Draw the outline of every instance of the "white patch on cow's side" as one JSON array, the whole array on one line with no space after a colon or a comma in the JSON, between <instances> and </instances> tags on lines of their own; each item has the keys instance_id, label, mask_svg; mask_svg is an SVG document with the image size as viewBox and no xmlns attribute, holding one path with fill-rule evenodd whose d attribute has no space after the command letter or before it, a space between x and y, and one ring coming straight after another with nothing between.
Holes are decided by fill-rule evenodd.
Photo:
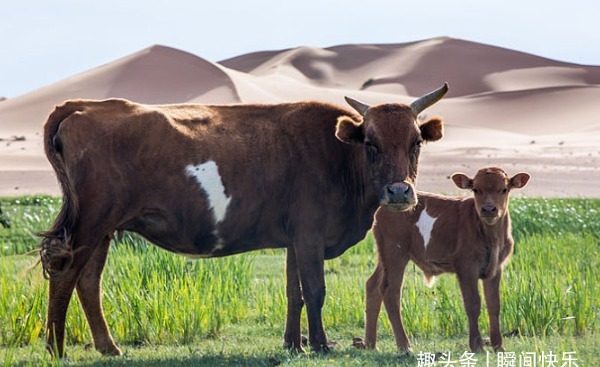
<instances>
[{"instance_id":1,"label":"white patch on cow's side","mask_svg":"<svg viewBox=\"0 0 600 367\"><path fill-rule=\"evenodd\" d=\"M424 246L426 250L429 243L431 237L431 233L436 219L428 214L424 208L416 224L423 239Z\"/></svg>"},{"instance_id":2,"label":"white patch on cow's side","mask_svg":"<svg viewBox=\"0 0 600 367\"><path fill-rule=\"evenodd\" d=\"M187 174L195 179L201 188L207 195L209 206L212 210L217 224L224 220L231 197L225 194L225 188L218 170L217 164L214 161L210 160L200 165L187 165L185 169Z\"/></svg>"}]
</instances>

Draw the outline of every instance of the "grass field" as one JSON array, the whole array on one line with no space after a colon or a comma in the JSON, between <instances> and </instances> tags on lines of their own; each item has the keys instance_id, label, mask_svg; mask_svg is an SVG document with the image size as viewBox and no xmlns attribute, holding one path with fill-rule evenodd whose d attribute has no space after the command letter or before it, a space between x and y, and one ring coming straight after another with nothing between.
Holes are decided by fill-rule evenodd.
<instances>
[{"instance_id":1,"label":"grass field","mask_svg":"<svg viewBox=\"0 0 600 367\"><path fill-rule=\"evenodd\" d=\"M352 349L352 337L363 335L364 283L373 269L376 257L371 236L337 259L326 262L327 295L323 317L328 337L340 344L331 354L292 355L282 349L285 308L284 251L264 251L218 259L191 261L148 245L137 237L128 235L112 247L103 280L105 313L114 337L127 356L120 358L103 357L88 346L92 339L76 296L72 300L67 319L67 362L51 359L44 350L43 335L47 298L47 282L43 279L40 268L26 270L35 260L35 255L23 255L36 246L35 232L47 229L58 210L60 199L48 197L0 198L0 206L13 225L8 229L0 229L0 362L7 366L71 365L84 366L218 366L239 365L262 366L349 366L422 365L421 358L439 352L450 353L455 366L469 365L465 352L468 348L467 323L456 279L450 275L441 276L432 288L427 288L418 269L409 264L402 303L405 326L412 340L415 356L408 358L397 355L385 312L380 322L380 352ZM503 310L501 316L502 330L512 336L505 339L506 354L479 354L472 357L470 366L510 366L510 358L515 358L515 366L525 366L534 359L544 367L554 358L557 366L595 366L600 352L599 320L600 316L600 200L515 199L510 203L517 250L506 269L502 285ZM488 333L487 316L484 310L480 319L482 333Z\"/></svg>"}]
</instances>

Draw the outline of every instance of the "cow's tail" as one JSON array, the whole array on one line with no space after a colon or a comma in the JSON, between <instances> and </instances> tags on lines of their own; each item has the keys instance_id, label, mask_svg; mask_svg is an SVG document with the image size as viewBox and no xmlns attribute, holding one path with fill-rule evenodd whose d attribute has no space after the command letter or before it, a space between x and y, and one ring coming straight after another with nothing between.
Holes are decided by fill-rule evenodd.
<instances>
[{"instance_id":1,"label":"cow's tail","mask_svg":"<svg viewBox=\"0 0 600 367\"><path fill-rule=\"evenodd\" d=\"M54 222L48 231L39 233L42 239L39 245L40 258L45 278L66 272L72 264L74 255L72 241L74 232L78 222L79 214L78 198L72 182L68 175L66 166L62 154L62 143L59 138L58 133L61 123L74 113L83 109L82 102L70 101L55 108L44 125L44 146L46 155L55 172L63 194L62 206Z\"/></svg>"}]
</instances>

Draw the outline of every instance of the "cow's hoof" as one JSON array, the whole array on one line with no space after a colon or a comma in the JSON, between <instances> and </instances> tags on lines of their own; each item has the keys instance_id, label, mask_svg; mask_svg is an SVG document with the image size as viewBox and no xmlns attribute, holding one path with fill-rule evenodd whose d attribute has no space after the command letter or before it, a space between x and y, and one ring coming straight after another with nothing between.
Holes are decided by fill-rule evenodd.
<instances>
[{"instance_id":1,"label":"cow's hoof","mask_svg":"<svg viewBox=\"0 0 600 367\"><path fill-rule=\"evenodd\" d=\"M328 341L324 344L318 344L315 346L311 346L311 350L312 352L321 353L328 353L334 349L339 347L340 345L338 342L334 341Z\"/></svg>"},{"instance_id":2,"label":"cow's hoof","mask_svg":"<svg viewBox=\"0 0 600 367\"><path fill-rule=\"evenodd\" d=\"M330 352L332 348L329 345L329 343L325 344L320 344L315 346L311 346L311 352L315 353L324 354L328 353Z\"/></svg>"},{"instance_id":3,"label":"cow's hoof","mask_svg":"<svg viewBox=\"0 0 600 367\"><path fill-rule=\"evenodd\" d=\"M295 346L288 342L284 343L283 348L292 354L306 354L306 350L301 346L303 345Z\"/></svg>"},{"instance_id":4,"label":"cow's hoof","mask_svg":"<svg viewBox=\"0 0 600 367\"><path fill-rule=\"evenodd\" d=\"M98 352L105 356L114 356L118 357L123 355L122 351L115 345L111 346L103 347L98 347L96 348Z\"/></svg>"}]
</instances>

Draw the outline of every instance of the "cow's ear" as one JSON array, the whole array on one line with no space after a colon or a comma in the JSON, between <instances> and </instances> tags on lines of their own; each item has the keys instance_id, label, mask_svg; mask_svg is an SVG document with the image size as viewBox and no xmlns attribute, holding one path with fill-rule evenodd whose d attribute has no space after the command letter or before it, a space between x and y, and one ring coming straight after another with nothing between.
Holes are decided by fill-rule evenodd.
<instances>
[{"instance_id":1,"label":"cow's ear","mask_svg":"<svg viewBox=\"0 0 600 367\"><path fill-rule=\"evenodd\" d=\"M456 186L462 189L469 189L469 190L473 188L473 179L472 179L465 174L463 173L454 173L451 178L454 182Z\"/></svg>"},{"instance_id":2,"label":"cow's ear","mask_svg":"<svg viewBox=\"0 0 600 367\"><path fill-rule=\"evenodd\" d=\"M519 189L524 187L529 181L531 176L527 173L523 172L517 174L510 179L510 184L511 188L515 188Z\"/></svg>"},{"instance_id":3,"label":"cow's ear","mask_svg":"<svg viewBox=\"0 0 600 367\"><path fill-rule=\"evenodd\" d=\"M342 116L338 118L335 135L339 140L345 143L352 144L362 144L364 141L364 126L362 123L354 121L354 120L347 116Z\"/></svg>"},{"instance_id":4,"label":"cow's ear","mask_svg":"<svg viewBox=\"0 0 600 367\"><path fill-rule=\"evenodd\" d=\"M443 136L443 120L437 117L434 117L425 122L420 125L421 136L423 140L432 142L441 139Z\"/></svg>"}]
</instances>

